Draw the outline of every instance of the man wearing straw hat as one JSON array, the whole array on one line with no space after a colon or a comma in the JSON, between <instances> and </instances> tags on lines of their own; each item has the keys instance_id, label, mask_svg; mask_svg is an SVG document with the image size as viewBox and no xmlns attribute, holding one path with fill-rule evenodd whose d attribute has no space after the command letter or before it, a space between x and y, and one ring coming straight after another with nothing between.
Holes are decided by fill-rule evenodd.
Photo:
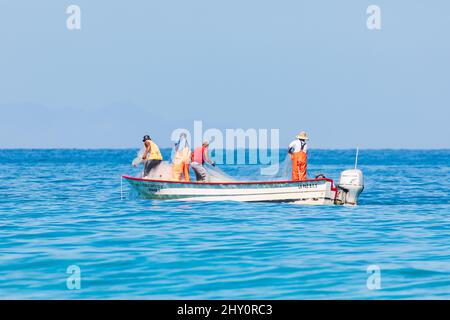
<instances>
[{"instance_id":1,"label":"man wearing straw hat","mask_svg":"<svg viewBox=\"0 0 450 320\"><path fill-rule=\"evenodd\" d=\"M296 139L289 144L289 149L288 151L291 157L292 163L292 180L294 181L307 180L307 154L308 146L306 141L309 140L306 132L302 131L296 137Z\"/></svg>"}]
</instances>

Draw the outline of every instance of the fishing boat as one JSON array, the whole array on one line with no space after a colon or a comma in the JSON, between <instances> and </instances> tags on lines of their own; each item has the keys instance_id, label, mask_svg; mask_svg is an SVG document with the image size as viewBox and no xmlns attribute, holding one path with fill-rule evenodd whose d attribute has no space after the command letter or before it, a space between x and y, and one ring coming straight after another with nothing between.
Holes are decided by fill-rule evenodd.
<instances>
[{"instance_id":1,"label":"fishing boat","mask_svg":"<svg viewBox=\"0 0 450 320\"><path fill-rule=\"evenodd\" d=\"M253 202L285 202L297 204L326 205L340 204L357 205L359 194L364 190L363 175L359 168L342 171L339 182L336 186L333 180L322 175L313 179L298 181L279 180L275 181L238 181L192 182L165 180L149 178L132 177L126 175L122 176L141 197L149 199L189 201L230 201Z\"/></svg>"}]
</instances>

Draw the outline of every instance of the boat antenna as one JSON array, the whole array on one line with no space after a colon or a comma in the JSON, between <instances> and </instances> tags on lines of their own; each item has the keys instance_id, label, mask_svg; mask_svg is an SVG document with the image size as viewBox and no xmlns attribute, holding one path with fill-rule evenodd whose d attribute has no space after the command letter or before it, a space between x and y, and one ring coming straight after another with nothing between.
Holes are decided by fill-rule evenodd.
<instances>
[{"instance_id":1,"label":"boat antenna","mask_svg":"<svg viewBox=\"0 0 450 320\"><path fill-rule=\"evenodd\" d=\"M358 159L359 153L359 149L357 146L356 150L355 165L355 167L353 168L357 169Z\"/></svg>"}]
</instances>

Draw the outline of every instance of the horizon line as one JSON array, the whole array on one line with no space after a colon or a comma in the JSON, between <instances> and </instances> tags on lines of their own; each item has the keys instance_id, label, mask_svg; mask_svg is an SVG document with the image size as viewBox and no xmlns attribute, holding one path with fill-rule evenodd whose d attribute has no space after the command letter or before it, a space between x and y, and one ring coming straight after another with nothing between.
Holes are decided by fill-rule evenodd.
<instances>
[{"instance_id":1,"label":"horizon line","mask_svg":"<svg viewBox=\"0 0 450 320\"><path fill-rule=\"evenodd\" d=\"M38 150L133 150L140 149L143 147L10 147L0 147L0 150ZM372 147L364 148L360 148L359 146L358 150L399 150L416 151L420 150L435 151L441 151L443 150L450 151L450 147L434 148L419 148L405 147L395 148L391 147L381 148L370 148ZM243 148L237 149L222 149L225 151L248 150L285 150L285 148L271 149L272 148L259 149L251 148L253 149ZM352 148L322 148L308 148L311 150L356 150L356 147ZM160 147L160 149L172 149L172 147ZM211 149L212 151L216 149Z\"/></svg>"}]
</instances>

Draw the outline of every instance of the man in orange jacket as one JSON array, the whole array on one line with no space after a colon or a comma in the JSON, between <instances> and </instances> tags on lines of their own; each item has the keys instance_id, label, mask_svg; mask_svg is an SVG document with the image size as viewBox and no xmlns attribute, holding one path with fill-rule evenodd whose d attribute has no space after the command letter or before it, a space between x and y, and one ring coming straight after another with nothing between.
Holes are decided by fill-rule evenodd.
<instances>
[{"instance_id":1,"label":"man in orange jacket","mask_svg":"<svg viewBox=\"0 0 450 320\"><path fill-rule=\"evenodd\" d=\"M189 168L189 164L191 159L191 151L189 145L187 141L187 137L185 133L181 133L179 140L176 144L173 151L174 151L172 159L173 163L172 170L172 178L177 181L182 181L182 176L184 173L184 181L190 182Z\"/></svg>"},{"instance_id":2,"label":"man in orange jacket","mask_svg":"<svg viewBox=\"0 0 450 320\"><path fill-rule=\"evenodd\" d=\"M292 141L289 145L289 153L291 157L292 163L292 180L294 181L307 180L307 154L308 146L306 141L309 140L307 133L303 131L296 136L296 140Z\"/></svg>"}]
</instances>

